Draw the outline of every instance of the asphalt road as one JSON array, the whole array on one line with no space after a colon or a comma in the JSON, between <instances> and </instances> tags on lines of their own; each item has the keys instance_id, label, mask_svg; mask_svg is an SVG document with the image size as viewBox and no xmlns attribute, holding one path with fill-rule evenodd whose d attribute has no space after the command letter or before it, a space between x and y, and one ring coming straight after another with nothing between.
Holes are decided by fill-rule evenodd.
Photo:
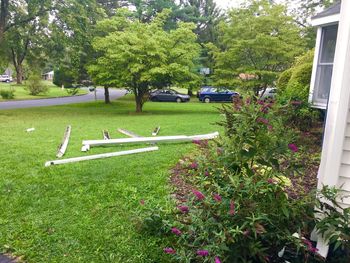
<instances>
[{"instance_id":1,"label":"asphalt road","mask_svg":"<svg viewBox=\"0 0 350 263\"><path fill-rule=\"evenodd\" d=\"M0 110L10 109L23 108L39 107L48 106L60 105L87 102L96 100L95 99L94 91L89 93L85 95L57 98L41 99L12 101L0 102ZM121 97L126 94L126 90L109 89L110 99L113 100ZM97 96L97 100L104 100L104 89L97 89L96 94Z\"/></svg>"}]
</instances>

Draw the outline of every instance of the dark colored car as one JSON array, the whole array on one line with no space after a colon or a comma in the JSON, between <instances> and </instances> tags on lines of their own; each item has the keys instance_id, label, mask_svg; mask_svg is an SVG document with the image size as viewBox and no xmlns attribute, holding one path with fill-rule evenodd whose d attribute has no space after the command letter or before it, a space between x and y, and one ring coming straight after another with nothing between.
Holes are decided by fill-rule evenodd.
<instances>
[{"instance_id":1,"label":"dark colored car","mask_svg":"<svg viewBox=\"0 0 350 263\"><path fill-rule=\"evenodd\" d=\"M218 87L206 86L201 88L197 95L200 101L207 103L209 103L213 101L219 101L223 102L228 101L226 102L232 101L234 97L240 96L240 94L236 92L228 90L228 89L222 87Z\"/></svg>"},{"instance_id":2,"label":"dark colored car","mask_svg":"<svg viewBox=\"0 0 350 263\"><path fill-rule=\"evenodd\" d=\"M176 102L180 103L181 102L185 102L190 100L190 96L176 92L175 90L168 89L166 90L159 90L153 91L150 93L150 97L149 97L151 101L172 102Z\"/></svg>"}]
</instances>

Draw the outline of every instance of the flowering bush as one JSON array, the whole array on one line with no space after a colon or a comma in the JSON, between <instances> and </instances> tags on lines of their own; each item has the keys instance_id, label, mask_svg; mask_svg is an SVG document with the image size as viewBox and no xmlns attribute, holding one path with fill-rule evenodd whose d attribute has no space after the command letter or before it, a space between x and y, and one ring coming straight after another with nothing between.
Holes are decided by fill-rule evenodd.
<instances>
[{"instance_id":1,"label":"flowering bush","mask_svg":"<svg viewBox=\"0 0 350 263\"><path fill-rule=\"evenodd\" d=\"M286 188L292 184L287 176L297 171L293 164L294 156L299 150L299 146L293 143L293 135L283 128L281 118L276 115L276 106L272 103L248 99L244 101L237 101L232 105L223 107L221 111L225 119L218 124L225 128L225 135L213 145L207 145L197 142L202 150L201 154L189 164L185 163L185 167L188 171L186 180L190 182L193 188L188 194L187 202L178 205L172 219L167 222L168 233L173 236L174 245L163 250L181 262L283 262L287 260L291 262L302 262L305 258L317 260L316 250L313 243L308 240L305 235L310 232L309 226L303 223L300 219L312 216L313 210L313 203L303 199L290 199L286 193Z\"/></svg>"}]
</instances>

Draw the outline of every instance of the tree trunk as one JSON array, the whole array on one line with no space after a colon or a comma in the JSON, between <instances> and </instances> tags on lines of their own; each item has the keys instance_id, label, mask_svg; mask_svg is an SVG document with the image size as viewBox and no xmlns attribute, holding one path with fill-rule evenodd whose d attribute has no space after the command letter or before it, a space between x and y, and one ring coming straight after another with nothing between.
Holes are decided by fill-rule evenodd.
<instances>
[{"instance_id":1,"label":"tree trunk","mask_svg":"<svg viewBox=\"0 0 350 263\"><path fill-rule=\"evenodd\" d=\"M141 113L142 111L143 106L142 95L135 93L136 110L137 113Z\"/></svg>"},{"instance_id":2,"label":"tree trunk","mask_svg":"<svg viewBox=\"0 0 350 263\"><path fill-rule=\"evenodd\" d=\"M188 94L189 96L193 96L193 94L192 90L188 89Z\"/></svg>"},{"instance_id":3,"label":"tree trunk","mask_svg":"<svg viewBox=\"0 0 350 263\"><path fill-rule=\"evenodd\" d=\"M109 88L105 86L104 89L105 103L108 104L110 103Z\"/></svg>"},{"instance_id":4,"label":"tree trunk","mask_svg":"<svg viewBox=\"0 0 350 263\"><path fill-rule=\"evenodd\" d=\"M23 68L22 64L18 64L16 67L16 80L17 84L22 84L23 76Z\"/></svg>"}]
</instances>

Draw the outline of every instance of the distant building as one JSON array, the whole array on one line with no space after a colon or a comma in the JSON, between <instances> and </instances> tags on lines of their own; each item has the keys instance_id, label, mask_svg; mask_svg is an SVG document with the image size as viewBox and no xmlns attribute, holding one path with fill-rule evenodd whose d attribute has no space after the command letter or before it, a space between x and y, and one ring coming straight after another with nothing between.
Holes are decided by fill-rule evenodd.
<instances>
[{"instance_id":1,"label":"distant building","mask_svg":"<svg viewBox=\"0 0 350 263\"><path fill-rule=\"evenodd\" d=\"M42 74L42 77L44 80L53 81L54 75L54 71L49 71L51 72L48 72L44 74Z\"/></svg>"}]
</instances>

